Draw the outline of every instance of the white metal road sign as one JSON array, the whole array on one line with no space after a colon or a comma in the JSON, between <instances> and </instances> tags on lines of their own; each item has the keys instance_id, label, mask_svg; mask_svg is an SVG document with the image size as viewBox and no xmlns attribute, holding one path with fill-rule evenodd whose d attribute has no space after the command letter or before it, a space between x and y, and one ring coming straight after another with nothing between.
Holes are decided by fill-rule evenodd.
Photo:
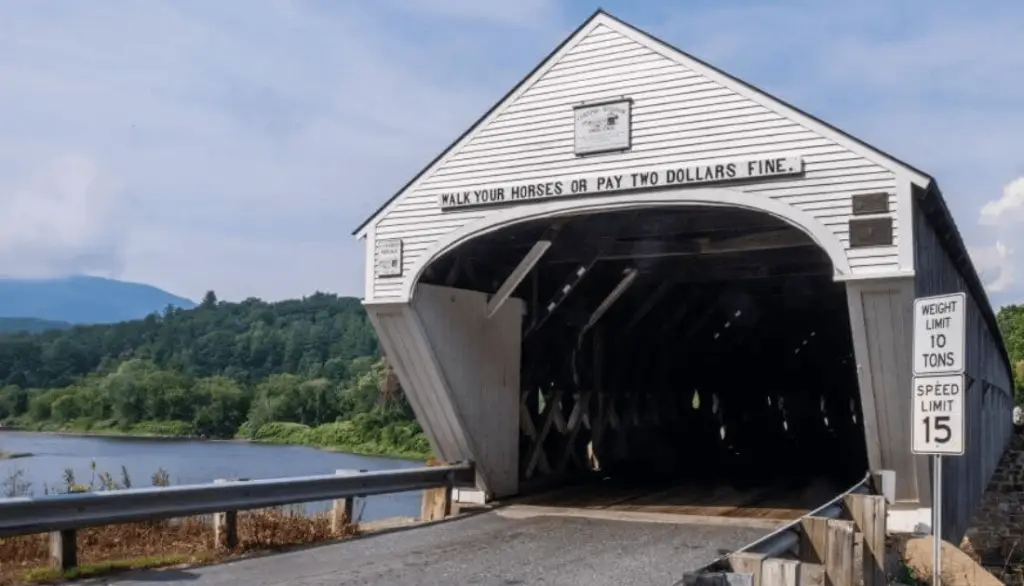
<instances>
[{"instance_id":1,"label":"white metal road sign","mask_svg":"<svg viewBox=\"0 0 1024 586\"><path fill-rule=\"evenodd\" d=\"M915 299L914 305L914 340L913 344L914 366L913 372L915 376L963 373L965 368L966 297L964 293Z\"/></svg>"},{"instance_id":2,"label":"white metal road sign","mask_svg":"<svg viewBox=\"0 0 1024 586\"><path fill-rule=\"evenodd\" d=\"M944 375L931 377L915 377L913 399L913 429L912 452L918 454L955 455L963 455L965 451L965 375Z\"/></svg>"}]
</instances>

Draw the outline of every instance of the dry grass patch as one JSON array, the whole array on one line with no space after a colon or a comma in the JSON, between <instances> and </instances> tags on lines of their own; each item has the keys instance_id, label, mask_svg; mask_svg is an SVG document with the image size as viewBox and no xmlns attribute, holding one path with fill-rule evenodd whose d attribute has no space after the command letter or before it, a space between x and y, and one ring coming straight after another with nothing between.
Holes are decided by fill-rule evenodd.
<instances>
[{"instance_id":1,"label":"dry grass patch","mask_svg":"<svg viewBox=\"0 0 1024 586\"><path fill-rule=\"evenodd\" d=\"M272 550L292 546L315 543L353 535L357 529L355 525L347 526L341 535L332 535L329 513L308 515L295 506L238 513L238 547L231 551L215 548L211 516L91 528L79 531L77 538L79 568L63 575L49 567L49 535L43 534L0 539L0 585L41 583L100 575L123 570L206 563L255 551Z\"/></svg>"}]
</instances>

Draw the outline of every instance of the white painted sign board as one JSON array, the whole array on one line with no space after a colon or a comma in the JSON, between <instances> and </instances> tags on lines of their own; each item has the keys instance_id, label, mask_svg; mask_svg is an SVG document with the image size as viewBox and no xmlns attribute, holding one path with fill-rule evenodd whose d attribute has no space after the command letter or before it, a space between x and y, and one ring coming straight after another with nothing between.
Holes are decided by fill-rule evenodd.
<instances>
[{"instance_id":1,"label":"white painted sign board","mask_svg":"<svg viewBox=\"0 0 1024 586\"><path fill-rule=\"evenodd\" d=\"M801 175L804 170L803 158L799 156L778 154L751 158L717 160L693 164L680 164L645 167L608 172L554 177L539 181L525 180L505 183L472 186L455 191L448 191L437 194L441 209L450 209L475 206L524 203L562 197L600 195L633 191L650 191L755 179L765 179Z\"/></svg>"},{"instance_id":2,"label":"white painted sign board","mask_svg":"<svg viewBox=\"0 0 1024 586\"><path fill-rule=\"evenodd\" d=\"M915 299L914 312L913 372L915 376L926 376L946 374L962 374L965 368L966 314L966 297L964 293L953 294Z\"/></svg>"},{"instance_id":3,"label":"white painted sign board","mask_svg":"<svg viewBox=\"0 0 1024 586\"><path fill-rule=\"evenodd\" d=\"M577 106L574 110L574 133L575 153L579 155L627 149L631 148L631 111L632 101L627 99L596 104Z\"/></svg>"},{"instance_id":4,"label":"white painted sign board","mask_svg":"<svg viewBox=\"0 0 1024 586\"><path fill-rule=\"evenodd\" d=\"M952 375L914 377L913 404L912 408L913 426L912 452L916 454L926 454L952 456L963 455L965 451L965 397L966 387L964 374Z\"/></svg>"},{"instance_id":5,"label":"white painted sign board","mask_svg":"<svg viewBox=\"0 0 1024 586\"><path fill-rule=\"evenodd\" d=\"M375 272L378 277L393 277L402 275L403 247L403 243L401 239L384 239L376 241L376 253Z\"/></svg>"},{"instance_id":6,"label":"white painted sign board","mask_svg":"<svg viewBox=\"0 0 1024 586\"><path fill-rule=\"evenodd\" d=\"M912 427L912 453L955 456L965 454L965 408L966 378L964 374L966 362L966 296L963 292L915 299L914 305Z\"/></svg>"}]
</instances>

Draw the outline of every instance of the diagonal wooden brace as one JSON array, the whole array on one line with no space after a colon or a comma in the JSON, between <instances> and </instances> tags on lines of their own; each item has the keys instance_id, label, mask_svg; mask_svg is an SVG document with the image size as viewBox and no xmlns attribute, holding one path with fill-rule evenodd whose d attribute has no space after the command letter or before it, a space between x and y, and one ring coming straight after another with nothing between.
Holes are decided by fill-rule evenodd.
<instances>
[{"instance_id":1,"label":"diagonal wooden brace","mask_svg":"<svg viewBox=\"0 0 1024 586\"><path fill-rule=\"evenodd\" d=\"M553 424L556 412L560 414L562 390L557 390L552 393L552 396L545 406L542 425L529 452L525 473L527 478L531 477L535 468L537 467L542 458L546 461L546 456L544 452L544 442ZM546 473L551 470L548 466L546 470L542 466L542 472Z\"/></svg>"}]
</instances>

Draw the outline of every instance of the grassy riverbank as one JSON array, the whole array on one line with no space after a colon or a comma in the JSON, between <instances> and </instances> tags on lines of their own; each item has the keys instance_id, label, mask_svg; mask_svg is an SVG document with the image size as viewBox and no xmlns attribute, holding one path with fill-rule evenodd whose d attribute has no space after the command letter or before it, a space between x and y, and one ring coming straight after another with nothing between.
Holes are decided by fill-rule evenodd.
<instances>
[{"instance_id":1,"label":"grassy riverbank","mask_svg":"<svg viewBox=\"0 0 1024 586\"><path fill-rule=\"evenodd\" d=\"M81 531L78 537L80 567L65 574L49 567L49 535L32 535L0 539L0 585L55 582L64 579L80 579L112 574L121 571L208 563L260 551L328 541L354 534L358 529L353 525L346 528L338 536L332 533L328 513L306 515L289 509L271 509L240 513L238 517L239 546L231 550L214 547L210 517L197 517L168 521L92 528Z\"/></svg>"},{"instance_id":2,"label":"grassy riverbank","mask_svg":"<svg viewBox=\"0 0 1024 586\"><path fill-rule=\"evenodd\" d=\"M319 449L364 455L410 459L427 459L432 454L427 439L414 423L405 421L380 422L371 417L358 415L352 419L312 426L288 422L272 422L264 424L254 431L251 426L243 424L232 438L209 438L196 434L192 425L182 421L147 421L125 426L112 421L73 420L65 423L44 422L40 423L18 422L8 429L22 431L85 435L151 438L248 441L258 443L305 446ZM4 452L0 451L0 459L4 459Z\"/></svg>"},{"instance_id":3,"label":"grassy riverbank","mask_svg":"<svg viewBox=\"0 0 1024 586\"><path fill-rule=\"evenodd\" d=\"M359 531L357 525L351 524L336 534L332 532L328 512L308 515L294 509L280 508L238 513L239 545L231 550L214 547L211 517L195 517L175 520L91 528L80 531L77 539L79 547L79 567L65 574L49 566L49 535L42 534L0 539L0 585L53 583L68 579L81 579L102 576L130 570L204 564L260 552L329 541L353 535Z\"/></svg>"}]
</instances>

